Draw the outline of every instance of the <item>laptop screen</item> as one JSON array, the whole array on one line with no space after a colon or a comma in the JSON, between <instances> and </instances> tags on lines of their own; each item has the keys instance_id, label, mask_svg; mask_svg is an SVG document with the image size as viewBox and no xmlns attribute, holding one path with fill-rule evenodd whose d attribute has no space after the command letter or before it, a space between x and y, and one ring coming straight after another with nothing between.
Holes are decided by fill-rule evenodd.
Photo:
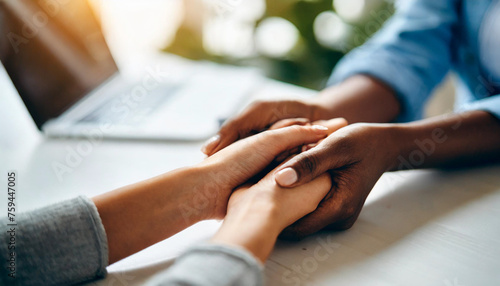
<instances>
[{"instance_id":1,"label":"laptop screen","mask_svg":"<svg viewBox=\"0 0 500 286\"><path fill-rule=\"evenodd\" d=\"M40 128L48 120L58 116L92 90L102 83L117 71L117 67L107 46L95 14L87 0L2 0L0 4L0 59L36 124Z\"/></svg>"}]
</instances>

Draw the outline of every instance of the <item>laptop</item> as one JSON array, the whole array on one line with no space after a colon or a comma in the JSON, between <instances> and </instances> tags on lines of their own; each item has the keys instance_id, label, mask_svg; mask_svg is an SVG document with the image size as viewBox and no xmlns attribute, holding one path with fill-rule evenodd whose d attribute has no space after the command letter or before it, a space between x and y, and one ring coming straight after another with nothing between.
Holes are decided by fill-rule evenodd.
<instances>
[{"instance_id":1,"label":"laptop","mask_svg":"<svg viewBox=\"0 0 500 286\"><path fill-rule=\"evenodd\" d=\"M98 20L87 0L55 1L5 0L0 2L0 59L38 128L48 136L63 137L83 137L99 135L106 138L145 139L202 140L217 132L221 122L239 108L258 85L262 77L255 69L230 67L211 63L193 62L165 56L151 60L133 73L121 73L107 45Z\"/></svg>"}]
</instances>

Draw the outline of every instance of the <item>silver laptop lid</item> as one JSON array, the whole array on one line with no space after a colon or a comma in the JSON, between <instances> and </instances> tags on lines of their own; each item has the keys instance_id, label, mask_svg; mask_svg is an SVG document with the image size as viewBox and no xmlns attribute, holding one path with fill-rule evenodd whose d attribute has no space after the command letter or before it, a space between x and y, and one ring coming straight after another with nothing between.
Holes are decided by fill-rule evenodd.
<instances>
[{"instance_id":1,"label":"silver laptop lid","mask_svg":"<svg viewBox=\"0 0 500 286\"><path fill-rule=\"evenodd\" d=\"M103 36L99 23L87 0L54 0L50 1L34 0L2 0L0 4L0 59L39 129L48 120L57 117L92 90L104 82L118 70Z\"/></svg>"}]
</instances>

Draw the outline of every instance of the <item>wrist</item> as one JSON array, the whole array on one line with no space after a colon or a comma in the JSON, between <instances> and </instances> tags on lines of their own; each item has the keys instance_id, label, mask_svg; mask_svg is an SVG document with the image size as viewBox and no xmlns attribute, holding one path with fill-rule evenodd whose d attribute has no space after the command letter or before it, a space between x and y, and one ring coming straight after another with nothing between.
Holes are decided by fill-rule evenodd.
<instances>
[{"instance_id":1,"label":"wrist","mask_svg":"<svg viewBox=\"0 0 500 286\"><path fill-rule=\"evenodd\" d=\"M238 216L226 217L223 224L219 230L214 236L211 241L217 243L233 246L242 247L251 253L264 264L273 248L279 234L282 228L272 216L269 216L262 213L251 211Z\"/></svg>"},{"instance_id":2,"label":"wrist","mask_svg":"<svg viewBox=\"0 0 500 286\"><path fill-rule=\"evenodd\" d=\"M376 142L374 152L378 153L378 156L381 162L382 170L383 172L397 170L402 152L405 148L406 142L409 135L403 126L399 124L369 124L373 134L369 142Z\"/></svg>"},{"instance_id":3,"label":"wrist","mask_svg":"<svg viewBox=\"0 0 500 286\"><path fill-rule=\"evenodd\" d=\"M397 130L398 148L398 154L397 159L392 166L392 170L405 170L431 166L441 159L443 153L453 154L452 148L443 148L442 144L448 140L450 134L449 130L453 131L456 123L452 119L448 121L438 118L436 119L430 119L400 124L394 124ZM456 157L459 154L454 154L450 157Z\"/></svg>"},{"instance_id":4,"label":"wrist","mask_svg":"<svg viewBox=\"0 0 500 286\"><path fill-rule=\"evenodd\" d=\"M350 124L358 122L389 122L398 116L400 109L400 104L391 88L379 81L371 77L364 75L355 75L346 79L340 83L322 90L313 102L321 106L320 113L321 119L329 119L337 117L344 117Z\"/></svg>"},{"instance_id":5,"label":"wrist","mask_svg":"<svg viewBox=\"0 0 500 286\"><path fill-rule=\"evenodd\" d=\"M394 171L414 168L408 162L408 156L411 152L413 147L414 141L417 135L413 129L407 124L384 124L384 130L386 140L385 141L385 148L389 150L387 158L388 158L387 167L386 171Z\"/></svg>"},{"instance_id":6,"label":"wrist","mask_svg":"<svg viewBox=\"0 0 500 286\"><path fill-rule=\"evenodd\" d=\"M195 165L195 166L178 169L162 176L161 181L163 188L173 187L178 190L175 194L175 198L169 197L161 197L165 200L162 204L175 204L186 223L193 224L204 220L215 219L223 217L227 203L227 197L225 204L221 204L221 191L213 175L211 166Z\"/></svg>"},{"instance_id":7,"label":"wrist","mask_svg":"<svg viewBox=\"0 0 500 286\"><path fill-rule=\"evenodd\" d=\"M215 162L207 164L203 162L190 168L187 172L186 180L189 182L189 191L191 195L189 199L192 206L200 212L199 220L219 219L223 219L226 213L228 200L232 191L232 185L234 185L224 165L219 162Z\"/></svg>"},{"instance_id":8,"label":"wrist","mask_svg":"<svg viewBox=\"0 0 500 286\"><path fill-rule=\"evenodd\" d=\"M326 90L328 92L322 91L316 96L306 100L305 104L310 111L310 120L313 121L322 120L326 120L338 117L338 104L331 103L331 90Z\"/></svg>"},{"instance_id":9,"label":"wrist","mask_svg":"<svg viewBox=\"0 0 500 286\"><path fill-rule=\"evenodd\" d=\"M149 246L167 238L184 229L202 220L210 218L213 214L211 207L212 203L197 195L198 187L203 180L199 175L201 171L195 168L182 168L97 196L93 198L95 204L107 235L109 250L109 262L115 262Z\"/></svg>"}]
</instances>

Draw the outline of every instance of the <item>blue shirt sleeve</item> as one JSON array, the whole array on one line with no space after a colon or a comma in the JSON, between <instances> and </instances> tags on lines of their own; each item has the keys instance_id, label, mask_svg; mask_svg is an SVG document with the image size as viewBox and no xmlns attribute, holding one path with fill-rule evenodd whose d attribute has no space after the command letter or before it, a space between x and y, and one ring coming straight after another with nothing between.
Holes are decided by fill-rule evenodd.
<instances>
[{"instance_id":1,"label":"blue shirt sleeve","mask_svg":"<svg viewBox=\"0 0 500 286\"><path fill-rule=\"evenodd\" d=\"M387 84L395 91L402 106L402 112L397 120L402 122L420 119L425 103L432 91L442 80L451 67L451 51L453 30L458 21L458 0L405 0L399 2L396 13L377 34L362 46L354 50L343 58L336 67L328 84L336 84L355 74L365 74L373 77Z\"/></svg>"},{"instance_id":2,"label":"blue shirt sleeve","mask_svg":"<svg viewBox=\"0 0 500 286\"><path fill-rule=\"evenodd\" d=\"M486 111L490 113L498 119L500 119L500 94L492 96L479 100L475 101L459 106L457 112L463 112L475 110L481 110Z\"/></svg>"}]
</instances>

